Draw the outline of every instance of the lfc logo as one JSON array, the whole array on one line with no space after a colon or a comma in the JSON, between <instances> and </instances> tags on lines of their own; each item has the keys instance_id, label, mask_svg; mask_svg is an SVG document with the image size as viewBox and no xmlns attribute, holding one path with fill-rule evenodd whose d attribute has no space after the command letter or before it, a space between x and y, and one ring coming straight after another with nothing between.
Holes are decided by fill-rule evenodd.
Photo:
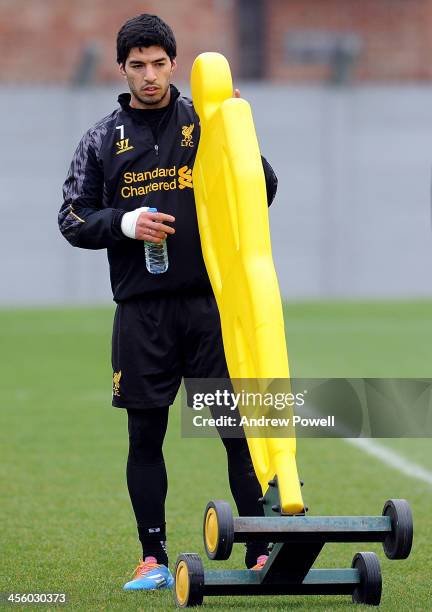
<instances>
[{"instance_id":1,"label":"lfc logo","mask_svg":"<svg viewBox=\"0 0 432 612\"><path fill-rule=\"evenodd\" d=\"M182 126L182 134L183 138L181 141L181 146L184 147L193 147L194 145L192 133L194 128L194 124L192 124L188 125Z\"/></svg>"},{"instance_id":2,"label":"lfc logo","mask_svg":"<svg viewBox=\"0 0 432 612\"><path fill-rule=\"evenodd\" d=\"M113 396L120 396L120 381L122 374L121 370L118 372L114 372L113 375Z\"/></svg>"}]
</instances>

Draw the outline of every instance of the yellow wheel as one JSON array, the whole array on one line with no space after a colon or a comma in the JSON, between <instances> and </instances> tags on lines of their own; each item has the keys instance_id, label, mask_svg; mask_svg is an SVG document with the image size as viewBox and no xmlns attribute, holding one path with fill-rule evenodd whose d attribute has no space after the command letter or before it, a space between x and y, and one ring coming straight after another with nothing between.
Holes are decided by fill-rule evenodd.
<instances>
[{"instance_id":1,"label":"yellow wheel","mask_svg":"<svg viewBox=\"0 0 432 612\"><path fill-rule=\"evenodd\" d=\"M178 604L183 608L188 600L189 592L189 577L186 562L182 560L178 564L176 568L175 587L176 593L176 597Z\"/></svg>"},{"instance_id":2,"label":"yellow wheel","mask_svg":"<svg viewBox=\"0 0 432 612\"><path fill-rule=\"evenodd\" d=\"M177 606L181 608L196 606L202 604L204 592L204 569L201 559L198 554L192 553L182 553L178 558L176 563L175 574L174 599Z\"/></svg>"},{"instance_id":3,"label":"yellow wheel","mask_svg":"<svg viewBox=\"0 0 432 612\"><path fill-rule=\"evenodd\" d=\"M214 507L210 507L207 512L205 516L204 536L206 544L206 548L210 553L214 553L216 549L218 541L218 523L216 511Z\"/></svg>"},{"instance_id":4,"label":"yellow wheel","mask_svg":"<svg viewBox=\"0 0 432 612\"><path fill-rule=\"evenodd\" d=\"M231 509L228 503L224 501L219 500L208 502L204 515L203 530L204 545L208 557L213 560L224 560L228 559L231 553L234 540L234 521Z\"/></svg>"}]
</instances>

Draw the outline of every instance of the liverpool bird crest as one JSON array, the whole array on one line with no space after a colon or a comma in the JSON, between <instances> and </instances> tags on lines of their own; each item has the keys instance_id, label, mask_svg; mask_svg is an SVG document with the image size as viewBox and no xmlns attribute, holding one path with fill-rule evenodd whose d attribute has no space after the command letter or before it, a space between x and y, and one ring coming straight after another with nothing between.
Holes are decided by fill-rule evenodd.
<instances>
[{"instance_id":1,"label":"liverpool bird crest","mask_svg":"<svg viewBox=\"0 0 432 612\"><path fill-rule=\"evenodd\" d=\"M194 124L193 123L189 125L182 126L182 134L183 138L181 142L181 146L187 147L185 146L193 147L194 145L192 133L194 128Z\"/></svg>"}]
</instances>

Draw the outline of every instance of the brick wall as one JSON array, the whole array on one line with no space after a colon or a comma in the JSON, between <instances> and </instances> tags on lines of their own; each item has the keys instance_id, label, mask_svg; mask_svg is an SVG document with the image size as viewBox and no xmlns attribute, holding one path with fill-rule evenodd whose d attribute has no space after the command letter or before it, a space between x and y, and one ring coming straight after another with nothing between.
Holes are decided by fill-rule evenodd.
<instances>
[{"instance_id":1,"label":"brick wall","mask_svg":"<svg viewBox=\"0 0 432 612\"><path fill-rule=\"evenodd\" d=\"M177 40L178 52L178 80L188 80L193 59L202 51L212 50L224 52L235 68L234 21L233 16L235 1L231 0L150 0L144 1L126 0L0 0L0 81L27 83L42 82L69 83L75 75L84 46L96 42L102 55L97 70L97 82L104 82L119 78L116 60L115 41L118 30L127 19L144 12L157 14L173 28Z\"/></svg>"},{"instance_id":2,"label":"brick wall","mask_svg":"<svg viewBox=\"0 0 432 612\"><path fill-rule=\"evenodd\" d=\"M339 33L353 32L358 35L362 44L362 49L355 71L356 78L363 80L399 81L404 80L430 80L432 76L432 0L270 0L267 4L267 48L266 63L268 76L273 80L290 81L318 80L329 77L329 64L312 63L308 64L288 60L284 51L284 39L291 32L306 30Z\"/></svg>"},{"instance_id":3,"label":"brick wall","mask_svg":"<svg viewBox=\"0 0 432 612\"><path fill-rule=\"evenodd\" d=\"M115 40L118 29L129 17L144 12L157 13L174 28L178 44L178 80L188 80L192 62L198 53L207 50L221 51L229 58L235 77L241 71L238 63L237 0L108 0L0 0L0 82L39 83L69 83L75 75L84 47L95 42L101 52L96 74L96 82L107 82L119 78L115 58ZM330 69L327 63L303 63L287 56L284 46L287 36L294 32L309 31L340 33L355 32L363 44L354 75L361 80L395 81L432 79L432 0L264 0L266 9L265 30L266 45L265 64L267 77L275 81L293 82L322 80L328 77Z\"/></svg>"}]
</instances>

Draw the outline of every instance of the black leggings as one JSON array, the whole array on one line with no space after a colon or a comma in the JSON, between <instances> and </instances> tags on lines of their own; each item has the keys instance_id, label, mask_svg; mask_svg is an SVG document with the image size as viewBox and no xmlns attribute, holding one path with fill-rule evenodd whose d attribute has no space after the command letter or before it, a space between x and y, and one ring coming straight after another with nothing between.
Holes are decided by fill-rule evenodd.
<instances>
[{"instance_id":1,"label":"black leggings","mask_svg":"<svg viewBox=\"0 0 432 612\"><path fill-rule=\"evenodd\" d=\"M161 562L168 563L165 553L156 554L165 538L165 502L167 491L167 477L162 447L167 427L169 407L154 409L128 409L129 451L127 466L127 482L130 496L136 519L140 541L143 545L143 556L153 554ZM245 438L222 438L227 453L228 469L230 488L240 516L263 516L263 509L258 500L262 493L254 471L247 443ZM265 544L252 542L247 545L246 563L249 567L256 562L257 556L265 553L267 548Z\"/></svg>"}]
</instances>

